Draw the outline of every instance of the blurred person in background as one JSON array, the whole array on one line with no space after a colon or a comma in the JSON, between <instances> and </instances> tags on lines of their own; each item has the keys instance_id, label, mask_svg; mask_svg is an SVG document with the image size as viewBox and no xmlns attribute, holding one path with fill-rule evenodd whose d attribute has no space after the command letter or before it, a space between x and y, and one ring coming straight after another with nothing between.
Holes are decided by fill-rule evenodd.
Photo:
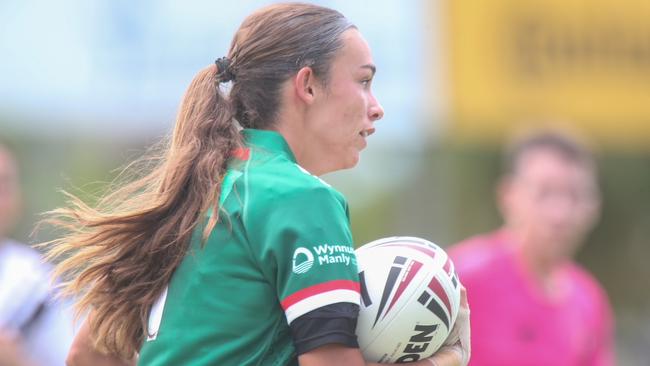
<instances>
[{"instance_id":1,"label":"blurred person in background","mask_svg":"<svg viewBox=\"0 0 650 366\"><path fill-rule=\"evenodd\" d=\"M504 221L503 227L493 232L467 239L449 249L460 277L467 289L468 299L472 308L472 358L470 366L614 366L613 325L612 312L605 292L589 273L571 259L599 217L600 201L595 161L589 150L572 135L553 130L544 130L529 134L515 141L506 151L503 174L498 185L497 195L498 205Z\"/></svg>"},{"instance_id":2,"label":"blurred person in background","mask_svg":"<svg viewBox=\"0 0 650 366\"><path fill-rule=\"evenodd\" d=\"M0 145L0 366L20 365L47 366L55 366L64 365L65 357L73 337L72 320L67 308L63 302L54 299L50 278L50 266L43 263L41 256L36 250L8 238L8 234L19 216L21 204L21 197L18 166L16 160L6 146Z\"/></svg>"}]
</instances>

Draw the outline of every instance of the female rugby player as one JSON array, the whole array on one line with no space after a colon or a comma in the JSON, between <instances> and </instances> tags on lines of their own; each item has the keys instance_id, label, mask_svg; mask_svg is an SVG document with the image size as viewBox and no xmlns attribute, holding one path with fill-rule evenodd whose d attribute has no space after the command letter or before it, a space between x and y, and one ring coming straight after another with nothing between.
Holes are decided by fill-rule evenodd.
<instances>
[{"instance_id":1,"label":"female rugby player","mask_svg":"<svg viewBox=\"0 0 650 366\"><path fill-rule=\"evenodd\" d=\"M66 227L68 234L52 243L51 255L68 257L58 266L58 274L74 273L65 290L80 297L78 309L90 313L68 356L69 365L258 365L366 365L354 336L359 305L359 286L356 261L310 261L316 247L327 244L349 256L354 254L345 197L319 178L322 174L355 166L384 111L370 89L376 69L368 45L357 28L338 12L320 6L293 3L268 6L248 16L234 36L228 54L198 73L184 96L169 145L158 167L104 198L94 209L71 197L71 207L58 210L50 221ZM456 335L437 355L414 364L444 366L466 364L469 354L467 315Z\"/></svg>"}]
</instances>

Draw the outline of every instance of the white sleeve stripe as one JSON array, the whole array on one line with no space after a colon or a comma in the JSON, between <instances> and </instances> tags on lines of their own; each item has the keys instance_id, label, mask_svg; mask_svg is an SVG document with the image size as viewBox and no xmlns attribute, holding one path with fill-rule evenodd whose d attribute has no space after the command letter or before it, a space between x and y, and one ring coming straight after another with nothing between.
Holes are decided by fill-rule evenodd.
<instances>
[{"instance_id":1,"label":"white sleeve stripe","mask_svg":"<svg viewBox=\"0 0 650 366\"><path fill-rule=\"evenodd\" d=\"M360 294L355 291L344 289L337 289L314 295L304 299L288 307L285 312L288 324L290 324L297 318L309 312L324 306L336 303L345 302L357 304L360 304Z\"/></svg>"}]
</instances>

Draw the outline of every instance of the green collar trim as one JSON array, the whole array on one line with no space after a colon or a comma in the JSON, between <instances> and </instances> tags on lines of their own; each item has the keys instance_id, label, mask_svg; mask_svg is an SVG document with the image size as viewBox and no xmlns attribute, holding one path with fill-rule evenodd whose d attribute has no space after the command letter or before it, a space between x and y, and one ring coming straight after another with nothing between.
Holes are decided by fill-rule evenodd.
<instances>
[{"instance_id":1,"label":"green collar trim","mask_svg":"<svg viewBox=\"0 0 650 366\"><path fill-rule=\"evenodd\" d=\"M292 162L297 163L296 159L288 144L282 135L276 131L255 129L244 129L242 132L245 142L247 146L259 148L283 156Z\"/></svg>"}]
</instances>

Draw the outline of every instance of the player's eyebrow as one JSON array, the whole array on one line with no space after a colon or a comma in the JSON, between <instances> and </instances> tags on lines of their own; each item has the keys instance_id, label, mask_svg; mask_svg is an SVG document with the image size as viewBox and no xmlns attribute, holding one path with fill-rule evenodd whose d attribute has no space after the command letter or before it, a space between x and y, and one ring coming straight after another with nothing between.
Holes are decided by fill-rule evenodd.
<instances>
[{"instance_id":1,"label":"player's eyebrow","mask_svg":"<svg viewBox=\"0 0 650 366\"><path fill-rule=\"evenodd\" d=\"M366 64L364 65L363 65L359 68L366 68L371 70L373 77L376 72L376 66L372 64Z\"/></svg>"}]
</instances>

